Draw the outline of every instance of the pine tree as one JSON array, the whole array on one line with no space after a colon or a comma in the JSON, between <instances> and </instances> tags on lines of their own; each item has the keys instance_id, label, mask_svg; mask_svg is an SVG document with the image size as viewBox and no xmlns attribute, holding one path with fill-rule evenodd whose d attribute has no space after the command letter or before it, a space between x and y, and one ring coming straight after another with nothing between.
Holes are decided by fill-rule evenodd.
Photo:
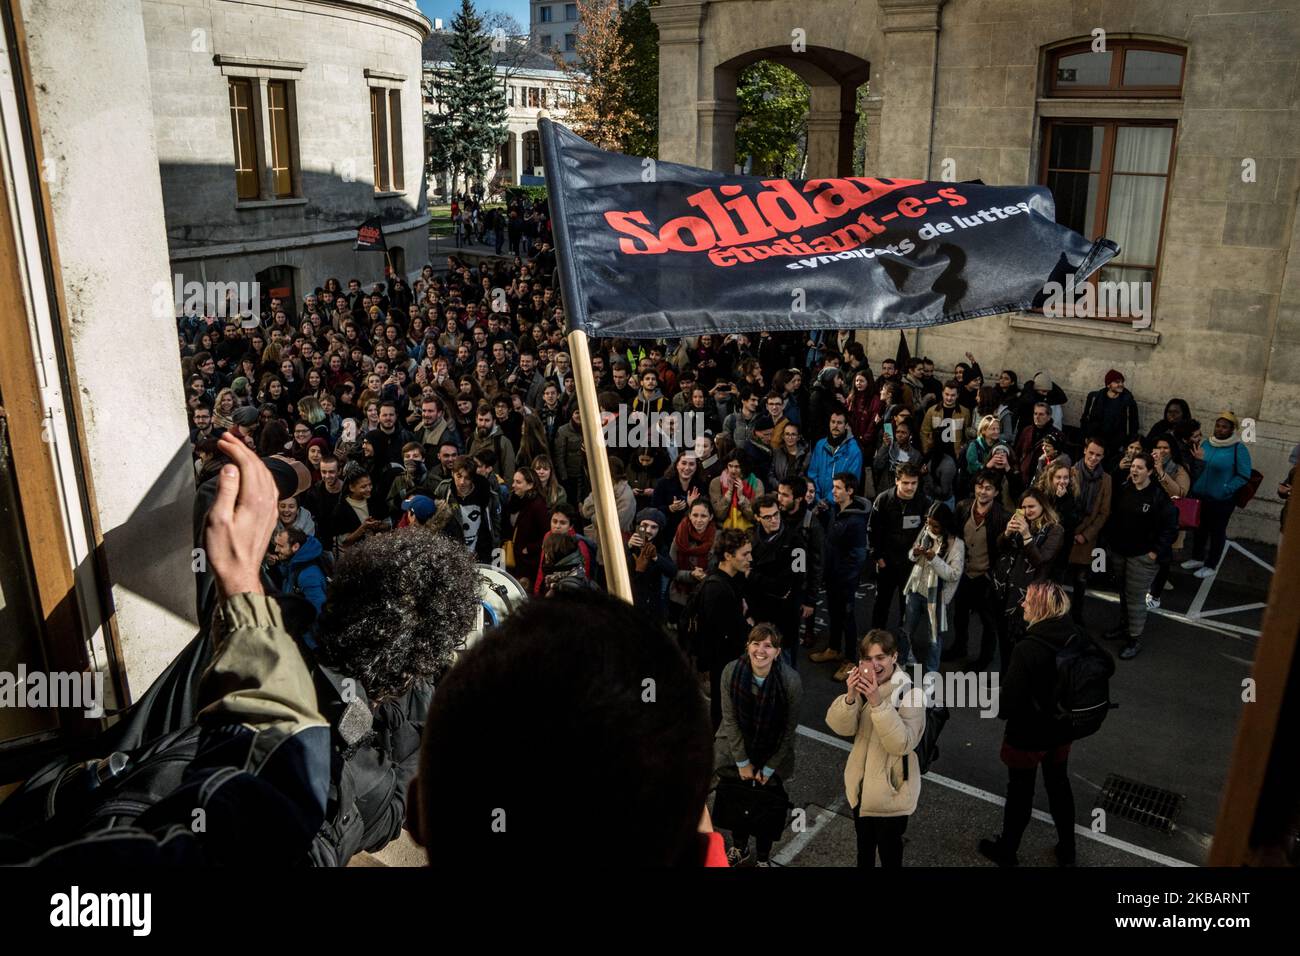
<instances>
[{"instance_id":1,"label":"pine tree","mask_svg":"<svg viewBox=\"0 0 1300 956\"><path fill-rule=\"evenodd\" d=\"M471 0L462 0L461 7L452 22L452 37L450 41L451 70L441 83L445 96L446 110L442 122L431 122L435 153L453 172L453 182L459 172L481 184L486 172L485 154L494 154L505 141L507 112L504 90L494 74L493 38L484 32L483 24Z\"/></svg>"}]
</instances>

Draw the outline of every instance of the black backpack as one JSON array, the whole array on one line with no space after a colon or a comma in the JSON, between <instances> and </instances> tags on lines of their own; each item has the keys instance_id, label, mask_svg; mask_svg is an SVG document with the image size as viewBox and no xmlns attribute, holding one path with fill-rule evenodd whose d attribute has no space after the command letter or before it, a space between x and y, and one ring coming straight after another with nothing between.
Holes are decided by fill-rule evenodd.
<instances>
[{"instance_id":1,"label":"black backpack","mask_svg":"<svg viewBox=\"0 0 1300 956\"><path fill-rule=\"evenodd\" d=\"M1061 727L1064 740L1075 741L1091 735L1099 729L1110 709L1119 706L1110 700L1109 679L1114 674L1115 664L1111 655L1082 630L1076 628L1070 639L1059 650L1038 635L1029 635L1054 651L1057 677L1054 695L1054 718Z\"/></svg>"},{"instance_id":2,"label":"black backpack","mask_svg":"<svg viewBox=\"0 0 1300 956\"><path fill-rule=\"evenodd\" d=\"M942 706L926 706L925 711L925 728L914 752L922 775L926 774L940 755L938 739L950 715L949 708Z\"/></svg>"},{"instance_id":3,"label":"black backpack","mask_svg":"<svg viewBox=\"0 0 1300 956\"><path fill-rule=\"evenodd\" d=\"M195 722L140 746L85 760L62 756L31 775L0 809L0 831L13 838L7 851L20 853L16 858L0 858L0 864L12 864L107 828L132 826L139 817L180 788L185 772L198 755L201 729ZM371 729L370 711L363 701L364 689L354 692L330 670L318 666L314 672L319 706L332 728L332 771L325 820L309 851L312 866L342 866L368 842L361 815L356 812L354 780L343 763L351 748L365 740Z\"/></svg>"},{"instance_id":4,"label":"black backpack","mask_svg":"<svg viewBox=\"0 0 1300 956\"><path fill-rule=\"evenodd\" d=\"M709 574L688 595L679 619L678 630L678 642L682 649L693 659L703 665L699 660L704 649L702 634L703 593L707 587L716 583L714 574Z\"/></svg>"}]
</instances>

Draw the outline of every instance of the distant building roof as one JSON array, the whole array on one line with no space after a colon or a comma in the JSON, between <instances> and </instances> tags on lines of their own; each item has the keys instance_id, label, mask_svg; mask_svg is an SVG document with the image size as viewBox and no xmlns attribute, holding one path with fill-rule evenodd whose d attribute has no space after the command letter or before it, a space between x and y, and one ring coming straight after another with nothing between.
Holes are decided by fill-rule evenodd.
<instances>
[{"instance_id":1,"label":"distant building roof","mask_svg":"<svg viewBox=\"0 0 1300 956\"><path fill-rule=\"evenodd\" d=\"M505 50L493 50L492 54L494 67L498 70L508 69L513 71L550 72L562 77L563 73L557 66L553 58L530 44L527 36L507 37ZM452 31L434 31L423 43L422 58L425 63L450 63L452 59L450 47Z\"/></svg>"}]
</instances>

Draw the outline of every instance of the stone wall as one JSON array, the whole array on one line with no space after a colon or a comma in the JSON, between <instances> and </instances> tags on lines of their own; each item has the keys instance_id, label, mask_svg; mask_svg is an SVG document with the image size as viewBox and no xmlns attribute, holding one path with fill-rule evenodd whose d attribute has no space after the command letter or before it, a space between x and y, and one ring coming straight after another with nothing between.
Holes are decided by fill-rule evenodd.
<instances>
[{"instance_id":1,"label":"stone wall","mask_svg":"<svg viewBox=\"0 0 1300 956\"><path fill-rule=\"evenodd\" d=\"M1010 366L1025 376L1047 368L1072 398L1066 420L1076 423L1085 397L1112 366L1124 372L1148 423L1159 417L1168 398L1183 396L1206 424L1223 406L1256 420L1258 440L1249 448L1265 480L1256 503L1233 522L1234 535L1270 540L1276 536L1276 483L1286 475L1288 453L1300 437L1300 268L1295 261L1300 173L1300 6L1286 0L1206 0L1193 4L1157 0L725 0L666 2L653 9L661 30L661 158L724 170L734 152L734 92L725 85L732 65L760 55L786 62L792 29L804 29L811 59L823 66L840 54L870 63L866 172L887 177L945 178L968 179L1008 185L1039 182L1041 131L1045 117L1066 115L1174 120L1177 132L1152 322L1148 329L1094 320L1050 320L1027 314L993 317L908 334L915 347L949 369L969 348L988 371ZM1048 101L1041 90L1047 50L1067 41L1088 40L1099 26L1109 39L1136 38L1182 45L1188 53L1180 100ZM864 333L873 363L895 351L898 333ZM1255 182L1242 181L1242 160L1254 160ZM808 175L835 175L825 161Z\"/></svg>"},{"instance_id":2,"label":"stone wall","mask_svg":"<svg viewBox=\"0 0 1300 956\"><path fill-rule=\"evenodd\" d=\"M72 347L68 360L78 385L79 423L83 435L112 601L131 688L137 696L195 633L190 521L194 491L174 321L152 319L152 289L169 274L166 242L139 0L118 0L111 5L69 0L24 0L22 5L45 156L54 163L47 179L62 283L63 318ZM94 588L93 572L84 565L78 575L80 587Z\"/></svg>"}]
</instances>

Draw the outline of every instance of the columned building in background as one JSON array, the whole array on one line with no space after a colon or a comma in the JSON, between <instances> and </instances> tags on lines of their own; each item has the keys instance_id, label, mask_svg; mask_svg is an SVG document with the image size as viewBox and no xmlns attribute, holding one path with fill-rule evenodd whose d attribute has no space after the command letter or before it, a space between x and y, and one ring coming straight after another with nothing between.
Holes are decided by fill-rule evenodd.
<instances>
[{"instance_id":1,"label":"columned building in background","mask_svg":"<svg viewBox=\"0 0 1300 956\"><path fill-rule=\"evenodd\" d=\"M508 38L504 48L493 52L495 75L504 92L507 109L507 140L496 153L485 156L487 181L493 185L488 194L495 194L508 185L540 184L543 180L538 121L542 115L562 121L576 94L574 81L557 66L552 57L536 50L536 38ZM446 84L456 82L449 45L452 34L447 31L436 31L424 42L424 109L428 117L444 113L442 98ZM429 184L430 197L449 198L453 191L449 170L431 177Z\"/></svg>"},{"instance_id":2,"label":"columned building in background","mask_svg":"<svg viewBox=\"0 0 1300 956\"><path fill-rule=\"evenodd\" d=\"M353 253L356 226L373 216L381 216L394 270L417 271L427 259L428 212L424 197L421 92L421 45L431 28L412 0L282 0L256 5L230 0L143 0L142 6L170 256L174 271L189 281L259 281L264 298L274 293L299 300L329 277L370 279L381 275L385 263L377 255Z\"/></svg>"},{"instance_id":3,"label":"columned building in background","mask_svg":"<svg viewBox=\"0 0 1300 956\"><path fill-rule=\"evenodd\" d=\"M988 376L1005 367L1027 376L1046 369L1071 397L1065 421L1076 424L1087 392L1101 387L1108 368L1121 369L1139 404L1145 428L1161 416L1167 398L1184 397L1207 430L1224 407L1257 421L1252 457L1266 479L1250 509L1234 521L1234 534L1272 541L1277 533L1276 483L1287 475L1289 452L1300 436L1300 221L1300 6L1256 0L1209 0L1196 4L1148 0L997 0L664 0L650 10L660 32L660 158L720 170L735 168L736 73L760 59L793 69L809 86L807 177L852 174L1051 187L1059 220L1092 238L1105 234L1123 250L1093 281L1138 282L1151 291L1149 323L1120 315L1063 319L1028 313L983 318L909 334L913 354L925 353L948 369L971 348ZM874 366L896 350L897 333L860 333ZM865 169L853 169L856 124L865 124Z\"/></svg>"}]
</instances>

